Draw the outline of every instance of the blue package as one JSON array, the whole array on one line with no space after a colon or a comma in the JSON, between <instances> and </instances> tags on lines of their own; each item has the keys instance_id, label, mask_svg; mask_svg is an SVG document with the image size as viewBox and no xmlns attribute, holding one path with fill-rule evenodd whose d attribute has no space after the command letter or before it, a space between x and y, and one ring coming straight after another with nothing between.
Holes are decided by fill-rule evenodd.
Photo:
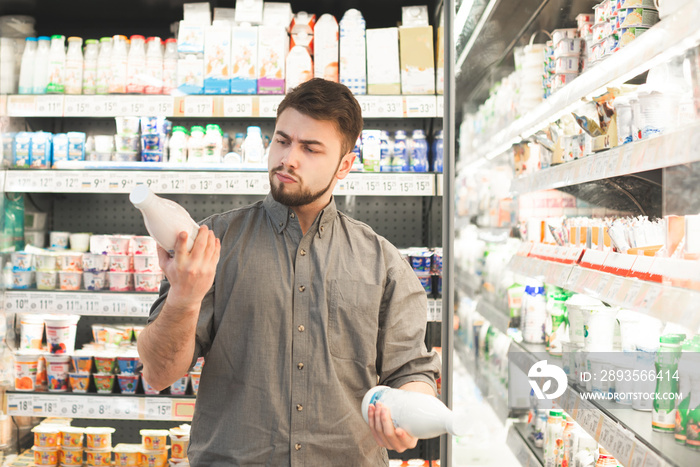
<instances>
[{"instance_id":1,"label":"blue package","mask_svg":"<svg viewBox=\"0 0 700 467\"><path fill-rule=\"evenodd\" d=\"M30 166L33 168L42 168L46 169L51 167L52 141L52 133L44 132L39 131L32 134L30 161Z\"/></svg>"},{"instance_id":2,"label":"blue package","mask_svg":"<svg viewBox=\"0 0 700 467\"><path fill-rule=\"evenodd\" d=\"M67 132L68 144L68 160L73 161L85 161L85 148L86 134L82 132Z\"/></svg>"},{"instance_id":3,"label":"blue package","mask_svg":"<svg viewBox=\"0 0 700 467\"><path fill-rule=\"evenodd\" d=\"M13 144L13 166L18 167L30 167L32 132L18 132L15 136Z\"/></svg>"},{"instance_id":4,"label":"blue package","mask_svg":"<svg viewBox=\"0 0 700 467\"><path fill-rule=\"evenodd\" d=\"M432 259L433 253L429 251L412 251L410 257L410 262L412 267L414 271L419 272L430 272L432 264Z\"/></svg>"},{"instance_id":5,"label":"blue package","mask_svg":"<svg viewBox=\"0 0 700 467\"><path fill-rule=\"evenodd\" d=\"M55 164L61 161L68 161L68 135L64 133L54 134L53 140L52 159L52 163Z\"/></svg>"},{"instance_id":6,"label":"blue package","mask_svg":"<svg viewBox=\"0 0 700 467\"><path fill-rule=\"evenodd\" d=\"M8 166L12 165L13 153L13 145L16 132L6 132L0 134L1 142L2 146L0 148L3 161L3 166Z\"/></svg>"},{"instance_id":7,"label":"blue package","mask_svg":"<svg viewBox=\"0 0 700 467\"><path fill-rule=\"evenodd\" d=\"M162 139L159 134L143 134L141 137L141 145L142 151L147 152L155 152L153 151L162 152L163 150Z\"/></svg>"},{"instance_id":8,"label":"blue package","mask_svg":"<svg viewBox=\"0 0 700 467\"><path fill-rule=\"evenodd\" d=\"M432 294L432 276L428 275L417 275L418 278L426 293L430 294L431 292Z\"/></svg>"},{"instance_id":9,"label":"blue package","mask_svg":"<svg viewBox=\"0 0 700 467\"><path fill-rule=\"evenodd\" d=\"M163 153L160 151L142 151L141 154L141 160L144 162L163 162Z\"/></svg>"}]
</instances>

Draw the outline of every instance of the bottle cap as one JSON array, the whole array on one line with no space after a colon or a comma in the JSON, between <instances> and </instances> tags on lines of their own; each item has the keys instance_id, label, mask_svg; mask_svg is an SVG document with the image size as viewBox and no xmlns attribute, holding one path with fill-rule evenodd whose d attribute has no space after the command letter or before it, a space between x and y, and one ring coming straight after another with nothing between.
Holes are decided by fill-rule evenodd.
<instances>
[{"instance_id":1,"label":"bottle cap","mask_svg":"<svg viewBox=\"0 0 700 467\"><path fill-rule=\"evenodd\" d=\"M130 36L130 38L131 41L138 40L145 41L145 37L141 35L134 35Z\"/></svg>"},{"instance_id":2,"label":"bottle cap","mask_svg":"<svg viewBox=\"0 0 700 467\"><path fill-rule=\"evenodd\" d=\"M167 38L165 42L166 44L171 43L177 43L177 40L174 38Z\"/></svg>"},{"instance_id":3,"label":"bottle cap","mask_svg":"<svg viewBox=\"0 0 700 467\"><path fill-rule=\"evenodd\" d=\"M98 40L94 39L87 39L86 41L85 39L85 44L98 44Z\"/></svg>"},{"instance_id":4,"label":"bottle cap","mask_svg":"<svg viewBox=\"0 0 700 467\"><path fill-rule=\"evenodd\" d=\"M161 41L160 37L156 36L151 36L153 37L148 37L146 40L147 44L149 42L161 42Z\"/></svg>"},{"instance_id":5,"label":"bottle cap","mask_svg":"<svg viewBox=\"0 0 700 467\"><path fill-rule=\"evenodd\" d=\"M70 42L82 42L82 37L72 36L67 39L69 43Z\"/></svg>"},{"instance_id":6,"label":"bottle cap","mask_svg":"<svg viewBox=\"0 0 700 467\"><path fill-rule=\"evenodd\" d=\"M250 126L248 127L247 128L247 134L256 134L261 135L261 128L257 126Z\"/></svg>"},{"instance_id":7,"label":"bottle cap","mask_svg":"<svg viewBox=\"0 0 700 467\"><path fill-rule=\"evenodd\" d=\"M39 36L38 39L40 41L48 41L51 39L47 36Z\"/></svg>"},{"instance_id":8,"label":"bottle cap","mask_svg":"<svg viewBox=\"0 0 700 467\"><path fill-rule=\"evenodd\" d=\"M405 131L401 130L397 130L395 133L395 139L404 139L406 138L406 134Z\"/></svg>"},{"instance_id":9,"label":"bottle cap","mask_svg":"<svg viewBox=\"0 0 700 467\"><path fill-rule=\"evenodd\" d=\"M178 132L182 132L186 134L190 134L189 133L185 127L181 126L175 126L172 131L173 133Z\"/></svg>"},{"instance_id":10,"label":"bottle cap","mask_svg":"<svg viewBox=\"0 0 700 467\"><path fill-rule=\"evenodd\" d=\"M212 124L208 124L206 125L206 129L207 131L211 130L214 131L218 130L218 125Z\"/></svg>"},{"instance_id":11,"label":"bottle cap","mask_svg":"<svg viewBox=\"0 0 700 467\"><path fill-rule=\"evenodd\" d=\"M25 41L28 42L36 42L37 40L37 38L33 37L27 37Z\"/></svg>"},{"instance_id":12,"label":"bottle cap","mask_svg":"<svg viewBox=\"0 0 700 467\"><path fill-rule=\"evenodd\" d=\"M113 38L113 40L120 40L125 41L127 40L126 36L122 35L114 35Z\"/></svg>"},{"instance_id":13,"label":"bottle cap","mask_svg":"<svg viewBox=\"0 0 700 467\"><path fill-rule=\"evenodd\" d=\"M64 40L65 38L65 36L61 35L52 35L51 38L51 40L55 40L53 39L60 40Z\"/></svg>"},{"instance_id":14,"label":"bottle cap","mask_svg":"<svg viewBox=\"0 0 700 467\"><path fill-rule=\"evenodd\" d=\"M549 416L552 417L560 417L563 415L563 411L559 409L553 409L549 411Z\"/></svg>"},{"instance_id":15,"label":"bottle cap","mask_svg":"<svg viewBox=\"0 0 700 467\"><path fill-rule=\"evenodd\" d=\"M415 138L425 138L425 135L422 129L416 129L412 131L412 136L415 140Z\"/></svg>"},{"instance_id":16,"label":"bottle cap","mask_svg":"<svg viewBox=\"0 0 700 467\"><path fill-rule=\"evenodd\" d=\"M193 126L191 129L191 133L198 132L204 133L204 128L201 126Z\"/></svg>"},{"instance_id":17,"label":"bottle cap","mask_svg":"<svg viewBox=\"0 0 700 467\"><path fill-rule=\"evenodd\" d=\"M100 37L100 42L111 42L112 40L112 38L110 37L102 37L101 39Z\"/></svg>"},{"instance_id":18,"label":"bottle cap","mask_svg":"<svg viewBox=\"0 0 700 467\"><path fill-rule=\"evenodd\" d=\"M663 344L680 345L681 343L685 338L685 334L665 334L667 335L662 335L660 338L660 343Z\"/></svg>"}]
</instances>

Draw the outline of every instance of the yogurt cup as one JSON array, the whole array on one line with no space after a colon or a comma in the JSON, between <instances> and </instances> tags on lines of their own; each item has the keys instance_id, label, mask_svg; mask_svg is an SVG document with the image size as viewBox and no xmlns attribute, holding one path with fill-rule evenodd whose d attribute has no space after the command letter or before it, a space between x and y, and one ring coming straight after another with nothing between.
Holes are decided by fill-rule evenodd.
<instances>
[{"instance_id":1,"label":"yogurt cup","mask_svg":"<svg viewBox=\"0 0 700 467\"><path fill-rule=\"evenodd\" d=\"M56 355L45 355L48 380L48 390L51 392L65 392L68 390L69 380L69 376L71 357L66 354L60 354Z\"/></svg>"},{"instance_id":2,"label":"yogurt cup","mask_svg":"<svg viewBox=\"0 0 700 467\"><path fill-rule=\"evenodd\" d=\"M58 273L55 271L39 271L35 272L37 289L42 290L56 290L58 283Z\"/></svg>"},{"instance_id":3,"label":"yogurt cup","mask_svg":"<svg viewBox=\"0 0 700 467\"><path fill-rule=\"evenodd\" d=\"M109 268L109 256L105 254L93 253L83 253L82 257L83 265L83 270L86 272L90 272L94 273L107 271Z\"/></svg>"},{"instance_id":4,"label":"yogurt cup","mask_svg":"<svg viewBox=\"0 0 700 467\"><path fill-rule=\"evenodd\" d=\"M128 374L118 374L117 378L120 390L122 394L135 394L138 387L140 377L138 374L134 375Z\"/></svg>"},{"instance_id":5,"label":"yogurt cup","mask_svg":"<svg viewBox=\"0 0 700 467\"><path fill-rule=\"evenodd\" d=\"M134 152L138 151L139 147L139 139L138 135L121 135L117 134L115 137L115 150L118 152Z\"/></svg>"},{"instance_id":6,"label":"yogurt cup","mask_svg":"<svg viewBox=\"0 0 700 467\"><path fill-rule=\"evenodd\" d=\"M659 21L659 15L657 10L653 9L635 8L629 9L622 9L618 11L626 12L626 18L618 25L618 29L622 29L636 27L649 28Z\"/></svg>"},{"instance_id":7,"label":"yogurt cup","mask_svg":"<svg viewBox=\"0 0 700 467\"><path fill-rule=\"evenodd\" d=\"M95 366L98 373L107 374L111 374L114 372L116 357L112 355L106 355L94 355Z\"/></svg>"},{"instance_id":8,"label":"yogurt cup","mask_svg":"<svg viewBox=\"0 0 700 467\"><path fill-rule=\"evenodd\" d=\"M133 268L136 273L157 273L161 272L158 257L153 255L142 254L140 255L135 255L133 258Z\"/></svg>"},{"instance_id":9,"label":"yogurt cup","mask_svg":"<svg viewBox=\"0 0 700 467\"><path fill-rule=\"evenodd\" d=\"M51 231L49 235L49 240L50 248L54 250L64 250L68 248L69 238L70 233L61 231Z\"/></svg>"},{"instance_id":10,"label":"yogurt cup","mask_svg":"<svg viewBox=\"0 0 700 467\"><path fill-rule=\"evenodd\" d=\"M11 259L12 267L14 271L31 271L33 267L33 254L21 251L19 252L11 252Z\"/></svg>"},{"instance_id":11,"label":"yogurt cup","mask_svg":"<svg viewBox=\"0 0 700 467\"><path fill-rule=\"evenodd\" d=\"M566 39L570 39L577 38L578 34L578 28L569 28L567 29L557 29L552 32L552 42L554 47L556 48L561 40Z\"/></svg>"},{"instance_id":12,"label":"yogurt cup","mask_svg":"<svg viewBox=\"0 0 700 467\"><path fill-rule=\"evenodd\" d=\"M109 255L109 272L131 272L133 269L133 258L131 255L121 254L116 254L112 255Z\"/></svg>"},{"instance_id":13,"label":"yogurt cup","mask_svg":"<svg viewBox=\"0 0 700 467\"><path fill-rule=\"evenodd\" d=\"M82 448L83 444L84 433L84 429L79 427L69 426L60 426L61 439L61 443L62 447L73 448Z\"/></svg>"},{"instance_id":14,"label":"yogurt cup","mask_svg":"<svg viewBox=\"0 0 700 467\"><path fill-rule=\"evenodd\" d=\"M151 451L167 449L167 438L170 433L168 430L163 430L143 429L139 431L142 438L142 444L145 451Z\"/></svg>"},{"instance_id":15,"label":"yogurt cup","mask_svg":"<svg viewBox=\"0 0 700 467\"><path fill-rule=\"evenodd\" d=\"M125 151L121 152L117 152L112 155L112 161L125 162L136 162L140 160L140 156L139 152L135 151Z\"/></svg>"},{"instance_id":16,"label":"yogurt cup","mask_svg":"<svg viewBox=\"0 0 700 467\"><path fill-rule=\"evenodd\" d=\"M39 248L45 248L46 244L46 231L42 230L30 230L25 227L24 235L25 243Z\"/></svg>"},{"instance_id":17,"label":"yogurt cup","mask_svg":"<svg viewBox=\"0 0 700 467\"><path fill-rule=\"evenodd\" d=\"M584 351L589 352L612 352L616 322L615 317L617 309L604 306L592 307L584 311L583 317L584 333Z\"/></svg>"},{"instance_id":18,"label":"yogurt cup","mask_svg":"<svg viewBox=\"0 0 700 467\"><path fill-rule=\"evenodd\" d=\"M170 387L170 393L173 395L184 395L186 392L189 380L189 375L185 375L185 376L179 379L172 383Z\"/></svg>"},{"instance_id":19,"label":"yogurt cup","mask_svg":"<svg viewBox=\"0 0 700 467\"><path fill-rule=\"evenodd\" d=\"M130 252L131 236L123 235L107 235L108 247L108 253L115 255L128 255Z\"/></svg>"},{"instance_id":20,"label":"yogurt cup","mask_svg":"<svg viewBox=\"0 0 700 467\"><path fill-rule=\"evenodd\" d=\"M31 429L34 434L34 446L42 448L49 448L59 446L59 440L60 428L55 425L45 425L39 424Z\"/></svg>"},{"instance_id":21,"label":"yogurt cup","mask_svg":"<svg viewBox=\"0 0 700 467\"><path fill-rule=\"evenodd\" d=\"M44 331L44 322L43 315L26 314L20 316L20 349L23 350L34 349L41 350Z\"/></svg>"},{"instance_id":22,"label":"yogurt cup","mask_svg":"<svg viewBox=\"0 0 700 467\"><path fill-rule=\"evenodd\" d=\"M141 467L141 454L142 446L137 444L124 444L122 443L115 446L113 450L115 459L115 466L120 467Z\"/></svg>"},{"instance_id":23,"label":"yogurt cup","mask_svg":"<svg viewBox=\"0 0 700 467\"><path fill-rule=\"evenodd\" d=\"M189 431L183 429L179 428L174 428L169 431L169 434L171 442L171 458L176 459L187 459L187 452L190 436Z\"/></svg>"},{"instance_id":24,"label":"yogurt cup","mask_svg":"<svg viewBox=\"0 0 700 467\"><path fill-rule=\"evenodd\" d=\"M105 255L109 254L111 249L111 245L110 236L106 235L92 235L90 239L90 253L95 254Z\"/></svg>"},{"instance_id":25,"label":"yogurt cup","mask_svg":"<svg viewBox=\"0 0 700 467\"><path fill-rule=\"evenodd\" d=\"M161 273L134 273L134 285L135 291L146 292L158 292L160 287L163 276Z\"/></svg>"},{"instance_id":26,"label":"yogurt cup","mask_svg":"<svg viewBox=\"0 0 700 467\"><path fill-rule=\"evenodd\" d=\"M109 287L110 291L129 291L133 290L133 274L129 272L111 272L111 270L108 274Z\"/></svg>"},{"instance_id":27,"label":"yogurt cup","mask_svg":"<svg viewBox=\"0 0 700 467\"><path fill-rule=\"evenodd\" d=\"M107 273L103 271L99 272L83 272L83 280L85 290L97 291L105 289L107 286Z\"/></svg>"},{"instance_id":28,"label":"yogurt cup","mask_svg":"<svg viewBox=\"0 0 700 467\"><path fill-rule=\"evenodd\" d=\"M82 272L66 271L58 271L59 286L60 290L80 290L82 282Z\"/></svg>"},{"instance_id":29,"label":"yogurt cup","mask_svg":"<svg viewBox=\"0 0 700 467\"><path fill-rule=\"evenodd\" d=\"M59 452L59 461L62 467L71 466L82 466L84 458L84 451L82 447L77 448L62 448Z\"/></svg>"},{"instance_id":30,"label":"yogurt cup","mask_svg":"<svg viewBox=\"0 0 700 467\"><path fill-rule=\"evenodd\" d=\"M57 256L52 253L43 253L35 255L35 263L37 271L55 271L58 269L57 262Z\"/></svg>"},{"instance_id":31,"label":"yogurt cup","mask_svg":"<svg viewBox=\"0 0 700 467\"><path fill-rule=\"evenodd\" d=\"M96 373L92 375L95 382L97 393L104 394L109 394L113 392L114 383L115 375L109 374Z\"/></svg>"},{"instance_id":32,"label":"yogurt cup","mask_svg":"<svg viewBox=\"0 0 700 467\"><path fill-rule=\"evenodd\" d=\"M574 73L578 73L580 68L580 60L578 55L574 56L562 56L555 59L555 74Z\"/></svg>"},{"instance_id":33,"label":"yogurt cup","mask_svg":"<svg viewBox=\"0 0 700 467\"><path fill-rule=\"evenodd\" d=\"M168 453L167 448L162 450L148 450L144 449L141 453L141 459L142 465L150 467L166 467L168 464Z\"/></svg>"},{"instance_id":34,"label":"yogurt cup","mask_svg":"<svg viewBox=\"0 0 700 467\"><path fill-rule=\"evenodd\" d=\"M136 356L117 356L117 364L121 374L126 375L133 375L137 374L137 368L141 360Z\"/></svg>"},{"instance_id":35,"label":"yogurt cup","mask_svg":"<svg viewBox=\"0 0 700 467\"><path fill-rule=\"evenodd\" d=\"M97 450L110 449L112 446L112 435L116 430L111 427L87 427L85 429L86 445L87 449Z\"/></svg>"},{"instance_id":36,"label":"yogurt cup","mask_svg":"<svg viewBox=\"0 0 700 467\"><path fill-rule=\"evenodd\" d=\"M77 393L86 393L88 390L90 382L90 373L69 373L69 382L72 392Z\"/></svg>"},{"instance_id":37,"label":"yogurt cup","mask_svg":"<svg viewBox=\"0 0 700 467\"><path fill-rule=\"evenodd\" d=\"M619 38L619 43L620 47L624 47L640 36L645 32L650 28L634 27L632 28L623 28L618 30Z\"/></svg>"},{"instance_id":38,"label":"yogurt cup","mask_svg":"<svg viewBox=\"0 0 700 467\"><path fill-rule=\"evenodd\" d=\"M190 372L190 378L192 383L192 387L193 395L197 396L201 376L201 372Z\"/></svg>"},{"instance_id":39,"label":"yogurt cup","mask_svg":"<svg viewBox=\"0 0 700 467\"><path fill-rule=\"evenodd\" d=\"M26 289L30 288L33 284L34 277L34 273L30 271L12 271L12 289Z\"/></svg>"},{"instance_id":40,"label":"yogurt cup","mask_svg":"<svg viewBox=\"0 0 700 467\"><path fill-rule=\"evenodd\" d=\"M85 449L85 456L88 466L99 467L110 467L112 464L112 449L111 448L107 449L98 450L94 449Z\"/></svg>"},{"instance_id":41,"label":"yogurt cup","mask_svg":"<svg viewBox=\"0 0 700 467\"><path fill-rule=\"evenodd\" d=\"M45 317L47 340L51 354L73 354L75 345L76 329L80 316L76 315L48 315Z\"/></svg>"},{"instance_id":42,"label":"yogurt cup","mask_svg":"<svg viewBox=\"0 0 700 467\"><path fill-rule=\"evenodd\" d=\"M89 251L91 233L72 233L69 237L70 245L70 249L77 252L85 252Z\"/></svg>"},{"instance_id":43,"label":"yogurt cup","mask_svg":"<svg viewBox=\"0 0 700 467\"><path fill-rule=\"evenodd\" d=\"M582 344L584 343L584 311L590 308L603 305L601 301L581 294L575 294L566 301L567 310L570 326L570 341L575 343Z\"/></svg>"},{"instance_id":44,"label":"yogurt cup","mask_svg":"<svg viewBox=\"0 0 700 467\"><path fill-rule=\"evenodd\" d=\"M133 239L134 250L133 253L136 256L142 255L149 256L155 256L157 259L157 245L154 238L147 236L134 236Z\"/></svg>"},{"instance_id":45,"label":"yogurt cup","mask_svg":"<svg viewBox=\"0 0 700 467\"><path fill-rule=\"evenodd\" d=\"M34 464L38 466L54 466L54 467L58 465L58 450L55 446L50 448L48 447L44 448L36 446L33 446Z\"/></svg>"},{"instance_id":46,"label":"yogurt cup","mask_svg":"<svg viewBox=\"0 0 700 467\"><path fill-rule=\"evenodd\" d=\"M160 394L160 391L159 391L153 387L142 377L142 381L144 392L147 395L155 395Z\"/></svg>"},{"instance_id":47,"label":"yogurt cup","mask_svg":"<svg viewBox=\"0 0 700 467\"><path fill-rule=\"evenodd\" d=\"M37 375L38 371L40 354L37 352L23 351L19 351L14 354L15 382L15 390L20 391L34 391L37 385Z\"/></svg>"}]
</instances>

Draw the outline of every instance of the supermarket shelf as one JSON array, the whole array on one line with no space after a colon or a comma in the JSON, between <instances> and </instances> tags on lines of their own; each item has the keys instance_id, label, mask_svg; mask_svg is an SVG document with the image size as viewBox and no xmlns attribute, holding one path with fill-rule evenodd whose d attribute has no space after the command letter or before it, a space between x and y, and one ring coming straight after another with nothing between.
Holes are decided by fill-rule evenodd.
<instances>
[{"instance_id":1,"label":"supermarket shelf","mask_svg":"<svg viewBox=\"0 0 700 467\"><path fill-rule=\"evenodd\" d=\"M593 437L607 450L613 454L622 465L638 467L687 466L700 464L700 453L675 443L673 435L653 432L651 428L651 412L641 412L626 408L612 402L585 400L577 386L568 385L566 392L554 402L570 415ZM509 355L510 360L526 374L534 363L548 356L544 345L513 343ZM548 361L556 364L557 359L551 356Z\"/></svg>"},{"instance_id":2,"label":"supermarket shelf","mask_svg":"<svg viewBox=\"0 0 700 467\"><path fill-rule=\"evenodd\" d=\"M511 425L508 431L506 442L507 445L523 467L544 466L544 456L542 448L535 447L528 434L528 423L517 422Z\"/></svg>"},{"instance_id":3,"label":"supermarket shelf","mask_svg":"<svg viewBox=\"0 0 700 467\"><path fill-rule=\"evenodd\" d=\"M569 84L553 95L533 110L493 136L474 159L486 158L490 159L507 150L509 146L529 136L539 130L548 123L558 119L582 99L595 94L608 85L624 82L646 71L655 65L695 45L700 38L700 30L696 27L700 20L700 0L691 0L673 14L665 18L637 39L614 54L583 73Z\"/></svg>"},{"instance_id":4,"label":"supermarket shelf","mask_svg":"<svg viewBox=\"0 0 700 467\"><path fill-rule=\"evenodd\" d=\"M609 304L644 313L662 320L677 323L694 330L700 328L700 314L697 310L697 303L700 303L700 293L695 291L608 273L571 264L565 264L528 257L514 256L508 266L513 272L530 277L541 276L545 282L596 298Z\"/></svg>"},{"instance_id":5,"label":"supermarket shelf","mask_svg":"<svg viewBox=\"0 0 700 467\"><path fill-rule=\"evenodd\" d=\"M502 333L507 335L510 321L509 315L504 313L497 307L490 303L482 297L478 301L476 307L476 311L484 317L493 326Z\"/></svg>"},{"instance_id":6,"label":"supermarket shelf","mask_svg":"<svg viewBox=\"0 0 700 467\"><path fill-rule=\"evenodd\" d=\"M77 291L6 290L4 298L4 308L6 312L36 314L65 313L89 316L147 317L152 304L159 295L155 293L141 293Z\"/></svg>"},{"instance_id":7,"label":"supermarket shelf","mask_svg":"<svg viewBox=\"0 0 700 467\"><path fill-rule=\"evenodd\" d=\"M105 419L182 421L188 421L192 419L196 398L192 396L175 397L171 396L156 396L134 395L125 396L105 394L87 394L65 393L61 394L49 393L26 393L15 391L7 391L7 398L8 415L41 417L56 416L65 416L75 418Z\"/></svg>"},{"instance_id":8,"label":"supermarket shelf","mask_svg":"<svg viewBox=\"0 0 700 467\"><path fill-rule=\"evenodd\" d=\"M455 282L459 291L473 299L476 299L481 290L481 279L472 274L467 273L458 268L455 268Z\"/></svg>"},{"instance_id":9,"label":"supermarket shelf","mask_svg":"<svg viewBox=\"0 0 700 467\"><path fill-rule=\"evenodd\" d=\"M654 138L633 143L598 153L592 156L545 169L513 180L510 190L519 193L525 193L573 185L667 167L700 161L700 124L694 124L683 129Z\"/></svg>"},{"instance_id":10,"label":"supermarket shelf","mask_svg":"<svg viewBox=\"0 0 700 467\"><path fill-rule=\"evenodd\" d=\"M7 170L3 176L6 192L62 193L129 193L137 184L145 184L158 194L194 194L263 195L269 192L268 172L236 171L216 169L204 171L173 170L186 168L184 164L138 163L115 163L98 165L88 162L69 164L80 169L74 170ZM436 174L424 173L350 173L347 178L338 182L334 195L385 196L435 196Z\"/></svg>"},{"instance_id":11,"label":"supermarket shelf","mask_svg":"<svg viewBox=\"0 0 700 467\"><path fill-rule=\"evenodd\" d=\"M427 322L442 322L442 299L432 299L428 298L428 303Z\"/></svg>"},{"instance_id":12,"label":"supermarket shelf","mask_svg":"<svg viewBox=\"0 0 700 467\"><path fill-rule=\"evenodd\" d=\"M278 107L285 95L202 95L180 96L148 95L8 95L0 97L0 116L19 117L107 117L130 116L150 116L208 118L275 118ZM357 95L356 97L361 106L364 118L442 118L444 111L444 96L426 95L401 95L389 96Z\"/></svg>"}]
</instances>

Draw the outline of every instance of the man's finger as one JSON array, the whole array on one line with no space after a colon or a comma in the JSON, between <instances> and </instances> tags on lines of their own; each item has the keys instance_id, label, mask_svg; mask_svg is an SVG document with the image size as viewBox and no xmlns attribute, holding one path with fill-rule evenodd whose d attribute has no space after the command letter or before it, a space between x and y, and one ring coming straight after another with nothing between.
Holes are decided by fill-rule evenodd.
<instances>
[{"instance_id":1,"label":"man's finger","mask_svg":"<svg viewBox=\"0 0 700 467\"><path fill-rule=\"evenodd\" d=\"M378 436L378 434L376 427L376 409L371 403L368 407L368 423L370 427L371 432L378 446L383 447L387 447L383 444L383 440Z\"/></svg>"},{"instance_id":2,"label":"man's finger","mask_svg":"<svg viewBox=\"0 0 700 467\"><path fill-rule=\"evenodd\" d=\"M187 232L183 231L178 234L174 248L175 257L183 257L188 254L187 249L187 242L188 236Z\"/></svg>"},{"instance_id":3,"label":"man's finger","mask_svg":"<svg viewBox=\"0 0 700 467\"><path fill-rule=\"evenodd\" d=\"M197 236L194 241L190 254L194 259L198 259L202 257L205 253L205 251L209 237L208 232L209 230L207 226L203 225L199 228Z\"/></svg>"}]
</instances>

